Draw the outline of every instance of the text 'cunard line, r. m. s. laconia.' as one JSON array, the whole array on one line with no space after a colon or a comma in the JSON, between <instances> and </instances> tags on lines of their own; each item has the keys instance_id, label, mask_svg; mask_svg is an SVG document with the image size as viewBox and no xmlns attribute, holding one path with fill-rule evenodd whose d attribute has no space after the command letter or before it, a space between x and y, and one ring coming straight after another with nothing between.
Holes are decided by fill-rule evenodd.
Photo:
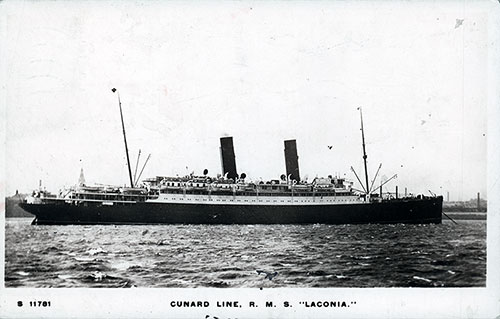
<instances>
[{"instance_id":1,"label":"text 'cunard line, r. m. s. laconia.'","mask_svg":"<svg viewBox=\"0 0 500 319\"><path fill-rule=\"evenodd\" d=\"M173 300L168 304L173 308L208 308L212 307L221 308L245 308L243 307L254 308L262 307L269 308L274 308L278 307L289 308L294 306L301 306L307 308L347 308L356 305L356 301L334 300L328 300L319 300L297 301L293 302L289 301L265 301L261 302L253 301L243 302L236 300L218 300L214 302L211 302L207 300Z\"/></svg>"}]
</instances>

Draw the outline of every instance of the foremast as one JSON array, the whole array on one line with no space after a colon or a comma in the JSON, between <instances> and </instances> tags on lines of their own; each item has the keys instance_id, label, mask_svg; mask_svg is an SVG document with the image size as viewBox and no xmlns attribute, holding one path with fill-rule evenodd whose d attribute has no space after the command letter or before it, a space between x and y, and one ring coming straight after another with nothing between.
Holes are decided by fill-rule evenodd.
<instances>
[{"instance_id":1,"label":"foremast","mask_svg":"<svg viewBox=\"0 0 500 319\"><path fill-rule=\"evenodd\" d=\"M123 133L124 139L125 148L127 161L128 170L130 182L130 184L132 188L134 187L134 183L132 177L130 162L128 149L126 136L124 123L122 111L121 102L118 90L115 88L113 88L112 91L114 94L116 91L118 98L119 105L121 120Z\"/></svg>"}]
</instances>

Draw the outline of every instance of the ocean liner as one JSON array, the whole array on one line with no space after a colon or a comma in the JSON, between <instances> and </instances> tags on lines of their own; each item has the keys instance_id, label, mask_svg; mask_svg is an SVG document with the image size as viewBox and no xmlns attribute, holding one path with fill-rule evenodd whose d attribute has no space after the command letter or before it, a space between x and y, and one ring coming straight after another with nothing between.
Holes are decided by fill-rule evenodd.
<instances>
[{"instance_id":1,"label":"ocean liner","mask_svg":"<svg viewBox=\"0 0 500 319\"><path fill-rule=\"evenodd\" d=\"M397 194L382 194L382 185L377 189L368 183L365 143L362 114L360 108L363 156L365 172L365 184L362 183L355 171L351 168L363 190L353 189L353 183L337 176L315 178L310 182L300 179L296 141L288 140L284 142L285 163L286 173L274 180L255 182L248 180L245 173L237 173L232 137L222 137L220 141L222 172L215 177L210 177L206 168L202 175L191 175L171 177L161 176L145 179L139 185L132 177L120 97L118 96L130 182L130 187L106 186L86 186L82 174L79 185L54 195L42 190L35 191L20 206L35 216L33 223L37 225L56 224L314 224L403 223L442 223L442 196L426 196L422 195L401 197Z\"/></svg>"}]
</instances>

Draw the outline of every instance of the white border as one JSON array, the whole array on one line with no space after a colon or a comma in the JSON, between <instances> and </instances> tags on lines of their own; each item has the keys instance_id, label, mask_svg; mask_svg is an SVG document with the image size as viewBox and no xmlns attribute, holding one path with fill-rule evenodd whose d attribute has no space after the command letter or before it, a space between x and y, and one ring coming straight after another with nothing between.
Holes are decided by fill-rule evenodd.
<instances>
[{"instance_id":1,"label":"white border","mask_svg":"<svg viewBox=\"0 0 500 319\"><path fill-rule=\"evenodd\" d=\"M488 182L487 263L487 281L486 288L380 288L366 289L352 288L298 289L286 288L240 289L49 289L5 288L2 274L0 285L0 318L107 318L111 317L172 318L203 318L207 315L216 316L220 318L275 318L279 317L294 318L329 318L333 317L352 318L421 318L425 317L442 318L492 318L500 315L500 278L498 265L500 260L500 205L499 201L500 187L500 144L500 126L497 121L500 117L500 51L499 47L500 31L499 4L495 1L490 1L489 24L489 47L488 99ZM244 305L252 299L261 307L251 309L246 307L234 309L205 308L178 309L169 307L169 300L209 300L212 305L218 300L237 300ZM323 300L356 301L356 305L348 308L305 308L296 304L302 300ZM16 306L18 300L51 300L52 306L48 308L20 308ZM278 304L286 300L292 302L293 308L266 308L261 305L266 301L273 301ZM5 85L0 88L0 100L2 119L5 120ZM7 63L0 60L1 77L5 79ZM5 161L1 160L0 182L5 180ZM0 273L4 274L5 253L2 249L0 268ZM4 206L3 204L0 227L5 230ZM6 35L5 21L0 20L2 37ZM5 126L1 125L0 138L5 139ZM3 146L0 150L0 158L6 158ZM4 242L5 238L3 230L0 234L0 241ZM4 187L0 187L1 197L5 198Z\"/></svg>"}]
</instances>

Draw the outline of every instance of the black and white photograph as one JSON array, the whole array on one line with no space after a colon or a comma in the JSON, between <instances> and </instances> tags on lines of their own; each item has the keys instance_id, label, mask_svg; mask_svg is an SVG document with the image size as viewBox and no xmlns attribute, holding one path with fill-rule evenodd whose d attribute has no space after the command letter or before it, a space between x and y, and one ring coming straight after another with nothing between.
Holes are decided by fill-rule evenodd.
<instances>
[{"instance_id":1,"label":"black and white photograph","mask_svg":"<svg viewBox=\"0 0 500 319\"><path fill-rule=\"evenodd\" d=\"M493 1L351 1L41 1L0 1L0 61L3 171L0 177L4 210L1 236L4 246L0 312L2 318L137 318L383 318L493 318L500 315L499 232L498 175L500 127L500 3Z\"/></svg>"}]
</instances>

